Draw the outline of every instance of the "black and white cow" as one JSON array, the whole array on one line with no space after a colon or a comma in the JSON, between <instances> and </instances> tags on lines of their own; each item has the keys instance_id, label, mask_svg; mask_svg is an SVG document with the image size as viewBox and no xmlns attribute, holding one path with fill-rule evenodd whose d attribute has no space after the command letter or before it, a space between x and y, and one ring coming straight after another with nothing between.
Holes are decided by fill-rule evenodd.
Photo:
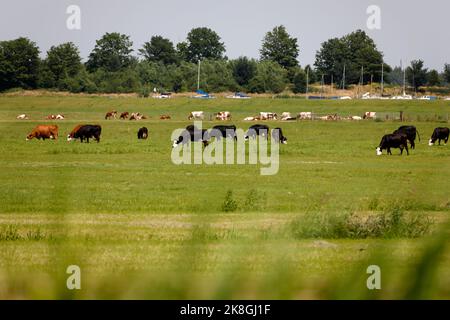
<instances>
[{"instance_id":1,"label":"black and white cow","mask_svg":"<svg viewBox=\"0 0 450 320\"><path fill-rule=\"evenodd\" d=\"M444 140L444 145L446 145L449 139L450 131L450 129L447 127L439 127L435 129L430 140L429 141L429 146L433 146L436 141L438 140L440 146L441 143L441 140Z\"/></svg>"},{"instance_id":2,"label":"black and white cow","mask_svg":"<svg viewBox=\"0 0 450 320\"><path fill-rule=\"evenodd\" d=\"M392 133L397 134L403 133L407 136L407 140L409 141L411 145L411 149L415 149L415 141L417 134L420 142L420 136L415 126L402 126L396 130Z\"/></svg>"},{"instance_id":3,"label":"black and white cow","mask_svg":"<svg viewBox=\"0 0 450 320\"><path fill-rule=\"evenodd\" d=\"M274 140L276 143L287 144L287 138L284 136L281 128L276 128L271 131L271 135Z\"/></svg>"},{"instance_id":4,"label":"black and white cow","mask_svg":"<svg viewBox=\"0 0 450 320\"><path fill-rule=\"evenodd\" d=\"M249 128L246 135L245 136L245 140L247 140L250 138L255 138L258 136L264 137L267 139L268 139L269 133L269 128L267 125L255 124Z\"/></svg>"},{"instance_id":5,"label":"black and white cow","mask_svg":"<svg viewBox=\"0 0 450 320\"><path fill-rule=\"evenodd\" d=\"M212 136L217 138L215 139L226 138L224 139L230 138L236 140L237 140L236 130L236 126L234 125L216 125L207 133L206 140L210 140Z\"/></svg>"},{"instance_id":6,"label":"black and white cow","mask_svg":"<svg viewBox=\"0 0 450 320\"><path fill-rule=\"evenodd\" d=\"M402 155L403 153L403 149L406 149L407 155L409 155L408 144L408 140L406 135L401 133L399 134L388 134L384 136L383 137L379 145L376 150L378 156L381 156L383 150L387 150L388 155L392 155L391 148L400 148L401 152Z\"/></svg>"},{"instance_id":7,"label":"black and white cow","mask_svg":"<svg viewBox=\"0 0 450 320\"><path fill-rule=\"evenodd\" d=\"M145 127L143 127L139 129L137 135L139 140L140 139L144 139L144 140L148 138L148 129Z\"/></svg>"},{"instance_id":8,"label":"black and white cow","mask_svg":"<svg viewBox=\"0 0 450 320\"><path fill-rule=\"evenodd\" d=\"M184 145L193 142L201 141L203 144L203 146L207 146L208 142L206 138L208 134L206 129L201 129L203 130L198 129L195 125L190 125L186 127L186 128L177 139L173 141L172 149L176 147L180 144Z\"/></svg>"}]
</instances>

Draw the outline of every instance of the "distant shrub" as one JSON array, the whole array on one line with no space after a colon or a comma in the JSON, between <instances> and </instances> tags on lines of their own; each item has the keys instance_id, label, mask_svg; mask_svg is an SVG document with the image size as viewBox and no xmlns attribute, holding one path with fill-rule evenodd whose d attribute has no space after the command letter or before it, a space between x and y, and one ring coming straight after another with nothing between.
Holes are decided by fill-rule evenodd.
<instances>
[{"instance_id":1,"label":"distant shrub","mask_svg":"<svg viewBox=\"0 0 450 320\"><path fill-rule=\"evenodd\" d=\"M315 238L336 239L344 238L351 239L382 238L416 238L425 235L429 233L433 222L428 216L420 214L405 214L400 208L396 208L391 211L379 214L363 215L358 215L346 213L342 214L309 213L304 217L293 220L290 224L290 231L294 238L301 239Z\"/></svg>"},{"instance_id":2,"label":"distant shrub","mask_svg":"<svg viewBox=\"0 0 450 320\"><path fill-rule=\"evenodd\" d=\"M243 204L243 209L247 211L258 211L264 209L266 205L266 194L264 193L260 193L256 190L255 189L251 189L247 194Z\"/></svg>"},{"instance_id":3,"label":"distant shrub","mask_svg":"<svg viewBox=\"0 0 450 320\"><path fill-rule=\"evenodd\" d=\"M224 212L233 212L237 210L238 209L238 205L237 201L233 199L233 194L231 190L228 190L223 203L222 204L221 210Z\"/></svg>"}]
</instances>

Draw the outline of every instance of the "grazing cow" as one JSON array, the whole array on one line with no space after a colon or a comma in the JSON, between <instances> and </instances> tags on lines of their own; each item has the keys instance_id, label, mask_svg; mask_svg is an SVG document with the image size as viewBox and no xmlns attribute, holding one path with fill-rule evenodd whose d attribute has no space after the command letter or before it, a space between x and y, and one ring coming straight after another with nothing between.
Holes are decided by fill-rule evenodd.
<instances>
[{"instance_id":1,"label":"grazing cow","mask_svg":"<svg viewBox=\"0 0 450 320\"><path fill-rule=\"evenodd\" d=\"M246 136L244 137L246 141L247 140L250 138L256 138L257 136L266 137L264 138L268 139L269 132L269 128L267 125L263 125L257 124L252 126L251 126L247 132Z\"/></svg>"},{"instance_id":2,"label":"grazing cow","mask_svg":"<svg viewBox=\"0 0 450 320\"><path fill-rule=\"evenodd\" d=\"M113 110L114 111L107 112L105 116L105 120L113 118L116 119L117 113L117 111Z\"/></svg>"},{"instance_id":3,"label":"grazing cow","mask_svg":"<svg viewBox=\"0 0 450 320\"><path fill-rule=\"evenodd\" d=\"M60 114L56 115L55 119L58 120L64 120L65 118L65 116Z\"/></svg>"},{"instance_id":4,"label":"grazing cow","mask_svg":"<svg viewBox=\"0 0 450 320\"><path fill-rule=\"evenodd\" d=\"M403 153L403 149L406 149L408 156L409 154L407 139L407 135L401 133L399 134L388 134L384 136L383 137L380 143L376 150L378 156L382 155L382 151L387 150L388 155L392 155L391 148L400 148L401 152L401 156Z\"/></svg>"},{"instance_id":5,"label":"grazing cow","mask_svg":"<svg viewBox=\"0 0 450 320\"><path fill-rule=\"evenodd\" d=\"M301 120L311 120L312 118L312 112L300 112L297 116L298 119Z\"/></svg>"},{"instance_id":6,"label":"grazing cow","mask_svg":"<svg viewBox=\"0 0 450 320\"><path fill-rule=\"evenodd\" d=\"M270 112L260 112L260 120L277 120L277 116L278 117L276 113Z\"/></svg>"},{"instance_id":7,"label":"grazing cow","mask_svg":"<svg viewBox=\"0 0 450 320\"><path fill-rule=\"evenodd\" d=\"M349 118L350 120L354 120L358 121L363 120L363 118L359 116L350 116Z\"/></svg>"},{"instance_id":8,"label":"grazing cow","mask_svg":"<svg viewBox=\"0 0 450 320\"><path fill-rule=\"evenodd\" d=\"M272 137L276 143L287 144L287 138L284 136L281 128L274 128L276 129L272 129L271 134Z\"/></svg>"},{"instance_id":9,"label":"grazing cow","mask_svg":"<svg viewBox=\"0 0 450 320\"><path fill-rule=\"evenodd\" d=\"M144 140L148 138L148 129L145 127L141 127L143 128L140 128L137 135L138 137L138 139L144 139Z\"/></svg>"},{"instance_id":10,"label":"grazing cow","mask_svg":"<svg viewBox=\"0 0 450 320\"><path fill-rule=\"evenodd\" d=\"M186 128L181 134L178 139L173 141L172 149L176 147L180 144L184 145L189 143L190 142L194 142L201 141L203 144L203 146L207 146L208 142L206 138L207 136L207 130L202 128L201 132L197 127L193 125L190 125L186 127Z\"/></svg>"},{"instance_id":11,"label":"grazing cow","mask_svg":"<svg viewBox=\"0 0 450 320\"><path fill-rule=\"evenodd\" d=\"M331 121L335 121L340 119L338 115L336 114L332 115L328 115L320 117L319 118L320 120Z\"/></svg>"},{"instance_id":12,"label":"grazing cow","mask_svg":"<svg viewBox=\"0 0 450 320\"><path fill-rule=\"evenodd\" d=\"M450 129L447 127L439 127L435 129L430 140L429 141L429 146L433 146L434 144L437 140L439 141L439 145L441 144L441 140L444 140L444 145L446 145L449 139L450 131Z\"/></svg>"},{"instance_id":13,"label":"grazing cow","mask_svg":"<svg viewBox=\"0 0 450 320\"><path fill-rule=\"evenodd\" d=\"M50 115L49 115L45 118L48 120L63 120L65 119L64 115L58 114L56 115L52 114Z\"/></svg>"},{"instance_id":14,"label":"grazing cow","mask_svg":"<svg viewBox=\"0 0 450 320\"><path fill-rule=\"evenodd\" d=\"M89 139L94 138L99 144L100 140L101 130L101 126L99 125L79 125L68 135L67 140L69 141L77 139L80 139L81 144L86 138L86 142L89 143Z\"/></svg>"},{"instance_id":15,"label":"grazing cow","mask_svg":"<svg viewBox=\"0 0 450 320\"><path fill-rule=\"evenodd\" d=\"M29 119L27 115L25 114L21 114L17 116L16 119L21 120L27 120Z\"/></svg>"},{"instance_id":16,"label":"grazing cow","mask_svg":"<svg viewBox=\"0 0 450 320\"><path fill-rule=\"evenodd\" d=\"M35 138L39 140L42 139L45 141L47 139L52 139L56 140L58 137L58 126L56 125L37 125L32 131L26 138L27 141L32 139Z\"/></svg>"},{"instance_id":17,"label":"grazing cow","mask_svg":"<svg viewBox=\"0 0 450 320\"><path fill-rule=\"evenodd\" d=\"M127 119L128 119L129 115L129 112L123 112L122 114L121 112L120 119L124 120Z\"/></svg>"},{"instance_id":18,"label":"grazing cow","mask_svg":"<svg viewBox=\"0 0 450 320\"><path fill-rule=\"evenodd\" d=\"M376 119L376 112L365 112L364 117L363 115L363 119Z\"/></svg>"},{"instance_id":19,"label":"grazing cow","mask_svg":"<svg viewBox=\"0 0 450 320\"><path fill-rule=\"evenodd\" d=\"M281 121L290 121L298 119L296 117L292 117L290 112L283 112L281 116Z\"/></svg>"},{"instance_id":20,"label":"grazing cow","mask_svg":"<svg viewBox=\"0 0 450 320\"><path fill-rule=\"evenodd\" d=\"M226 139L229 138L236 140L237 140L236 130L236 126L234 125L217 125L212 128L212 130L208 132L205 137L207 141L211 139L211 137L216 137L216 139L221 139L222 137Z\"/></svg>"},{"instance_id":21,"label":"grazing cow","mask_svg":"<svg viewBox=\"0 0 450 320\"><path fill-rule=\"evenodd\" d=\"M160 120L170 120L171 118L171 116L169 115L161 115L160 118Z\"/></svg>"},{"instance_id":22,"label":"grazing cow","mask_svg":"<svg viewBox=\"0 0 450 320\"><path fill-rule=\"evenodd\" d=\"M415 149L415 141L417 134L420 142L420 136L415 126L401 126L401 127L394 131L393 133L396 134L402 133L406 135L408 140L409 141L411 145L411 149Z\"/></svg>"},{"instance_id":23,"label":"grazing cow","mask_svg":"<svg viewBox=\"0 0 450 320\"><path fill-rule=\"evenodd\" d=\"M231 120L231 113L227 111L221 111L216 114L215 119L218 120L222 121Z\"/></svg>"},{"instance_id":24,"label":"grazing cow","mask_svg":"<svg viewBox=\"0 0 450 320\"><path fill-rule=\"evenodd\" d=\"M148 118L144 115L138 112L136 113L131 113L130 119L128 120L137 120L135 121L146 119Z\"/></svg>"},{"instance_id":25,"label":"grazing cow","mask_svg":"<svg viewBox=\"0 0 450 320\"><path fill-rule=\"evenodd\" d=\"M204 112L202 111L193 111L192 113L191 111L188 117L188 120L199 119L203 120L204 118Z\"/></svg>"}]
</instances>

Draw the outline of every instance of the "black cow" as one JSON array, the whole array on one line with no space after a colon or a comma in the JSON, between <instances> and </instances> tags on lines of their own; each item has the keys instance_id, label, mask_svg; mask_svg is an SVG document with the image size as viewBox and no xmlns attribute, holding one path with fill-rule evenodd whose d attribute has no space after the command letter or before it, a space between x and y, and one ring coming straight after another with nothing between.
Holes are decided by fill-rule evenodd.
<instances>
[{"instance_id":1,"label":"black cow","mask_svg":"<svg viewBox=\"0 0 450 320\"><path fill-rule=\"evenodd\" d=\"M271 133L272 137L276 143L287 144L287 138L284 136L281 128L276 128L271 131Z\"/></svg>"},{"instance_id":2,"label":"black cow","mask_svg":"<svg viewBox=\"0 0 450 320\"><path fill-rule=\"evenodd\" d=\"M147 139L148 137L148 129L145 127L143 127L139 129L137 135L139 140L140 139Z\"/></svg>"},{"instance_id":3,"label":"black cow","mask_svg":"<svg viewBox=\"0 0 450 320\"><path fill-rule=\"evenodd\" d=\"M439 145L441 144L441 140L444 140L444 144L446 145L449 139L450 131L450 129L447 127L439 127L435 129L430 140L429 141L429 146L433 146L434 144L437 140L439 141Z\"/></svg>"},{"instance_id":4,"label":"black cow","mask_svg":"<svg viewBox=\"0 0 450 320\"><path fill-rule=\"evenodd\" d=\"M204 138L207 137L207 130L202 128L201 132L197 127L193 125L190 125L186 127L186 128L181 134L177 140L174 140L172 147L173 148L177 147L180 143L184 145L190 142L202 141L203 145L204 146L208 146L208 141Z\"/></svg>"},{"instance_id":5,"label":"black cow","mask_svg":"<svg viewBox=\"0 0 450 320\"><path fill-rule=\"evenodd\" d=\"M248 140L251 136L251 138L255 138L258 136L266 137L266 139L268 139L269 133L269 127L266 125L254 124L256 125L251 126L247 132L246 137L245 135L245 140Z\"/></svg>"},{"instance_id":6,"label":"black cow","mask_svg":"<svg viewBox=\"0 0 450 320\"><path fill-rule=\"evenodd\" d=\"M407 155L409 155L408 144L408 140L406 135L404 134L388 134L384 136L383 137L380 143L379 147L377 147L377 154L378 156L382 155L382 151L386 149L388 154L392 156L391 148L400 148L401 152L402 155L403 153L403 149L406 149Z\"/></svg>"},{"instance_id":7,"label":"black cow","mask_svg":"<svg viewBox=\"0 0 450 320\"><path fill-rule=\"evenodd\" d=\"M216 137L219 141L222 137L226 139L229 138L236 140L237 140L236 130L236 126L234 125L217 125L212 128L212 130L207 133L206 139L210 141L211 137Z\"/></svg>"},{"instance_id":8,"label":"black cow","mask_svg":"<svg viewBox=\"0 0 450 320\"><path fill-rule=\"evenodd\" d=\"M407 136L407 140L410 142L412 150L413 149L415 149L415 142L416 136L417 134L420 142L420 136L415 126L402 126L399 128L392 133L397 134L403 133Z\"/></svg>"},{"instance_id":9,"label":"black cow","mask_svg":"<svg viewBox=\"0 0 450 320\"><path fill-rule=\"evenodd\" d=\"M100 142L101 129L102 130L100 125L82 125L74 132L69 135L68 140L77 139L79 138L81 143L86 139L86 142L89 143L89 139L93 138L98 142Z\"/></svg>"}]
</instances>

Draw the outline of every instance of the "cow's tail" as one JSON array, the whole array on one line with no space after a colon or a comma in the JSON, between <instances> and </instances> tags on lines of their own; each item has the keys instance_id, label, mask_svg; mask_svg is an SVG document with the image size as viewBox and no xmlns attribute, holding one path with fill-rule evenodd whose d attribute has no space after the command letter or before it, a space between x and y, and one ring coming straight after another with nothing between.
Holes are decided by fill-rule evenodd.
<instances>
[{"instance_id":1,"label":"cow's tail","mask_svg":"<svg viewBox=\"0 0 450 320\"><path fill-rule=\"evenodd\" d=\"M421 141L420 135L418 129L417 132L417 136L418 134L419 141Z\"/></svg>"}]
</instances>

